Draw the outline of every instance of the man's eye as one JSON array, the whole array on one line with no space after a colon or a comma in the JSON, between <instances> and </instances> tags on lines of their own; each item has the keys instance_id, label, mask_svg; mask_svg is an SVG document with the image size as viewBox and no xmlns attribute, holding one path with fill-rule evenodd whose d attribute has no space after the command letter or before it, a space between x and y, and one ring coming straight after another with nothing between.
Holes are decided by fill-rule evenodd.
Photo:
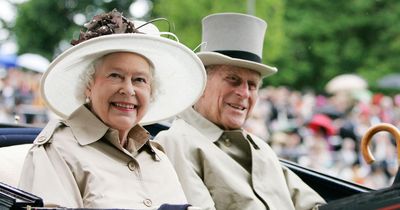
<instances>
[{"instance_id":1,"label":"man's eye","mask_svg":"<svg viewBox=\"0 0 400 210\"><path fill-rule=\"evenodd\" d=\"M253 84L249 84L248 87L249 85L249 90L257 90L258 89L257 85Z\"/></svg>"},{"instance_id":2,"label":"man's eye","mask_svg":"<svg viewBox=\"0 0 400 210\"><path fill-rule=\"evenodd\" d=\"M237 83L239 81L238 78L230 76L231 77L228 77L226 78L228 82L235 83Z\"/></svg>"},{"instance_id":3,"label":"man's eye","mask_svg":"<svg viewBox=\"0 0 400 210\"><path fill-rule=\"evenodd\" d=\"M227 79L226 80L230 83L235 86L240 85L241 81L239 78L233 76L229 76L225 78Z\"/></svg>"}]
</instances>

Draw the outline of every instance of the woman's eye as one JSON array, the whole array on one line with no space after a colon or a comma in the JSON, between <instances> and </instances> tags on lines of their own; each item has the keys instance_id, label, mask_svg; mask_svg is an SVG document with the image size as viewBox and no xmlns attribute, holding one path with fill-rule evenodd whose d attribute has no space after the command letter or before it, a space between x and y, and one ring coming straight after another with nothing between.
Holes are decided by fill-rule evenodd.
<instances>
[{"instance_id":1,"label":"woman's eye","mask_svg":"<svg viewBox=\"0 0 400 210\"><path fill-rule=\"evenodd\" d=\"M111 73L109 76L109 77L114 78L121 78L122 76L117 73Z\"/></svg>"},{"instance_id":2,"label":"woman's eye","mask_svg":"<svg viewBox=\"0 0 400 210\"><path fill-rule=\"evenodd\" d=\"M138 77L140 78L135 78L134 81L135 82L143 83L147 83L147 80L144 78L142 78Z\"/></svg>"}]
</instances>

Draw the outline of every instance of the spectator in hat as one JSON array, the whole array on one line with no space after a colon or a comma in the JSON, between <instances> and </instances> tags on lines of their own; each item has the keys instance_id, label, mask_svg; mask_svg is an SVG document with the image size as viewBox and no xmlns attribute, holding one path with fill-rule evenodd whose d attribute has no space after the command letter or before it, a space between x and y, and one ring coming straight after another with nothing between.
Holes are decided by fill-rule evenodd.
<instances>
[{"instance_id":1,"label":"spectator in hat","mask_svg":"<svg viewBox=\"0 0 400 210\"><path fill-rule=\"evenodd\" d=\"M112 12L98 15L85 25L87 32L81 32L79 39L72 42L74 46L62 53L50 64L41 81L41 92L49 108L62 119L49 122L36 139L26 158L20 181L20 188L42 197L46 206L61 206L71 208L95 208L154 209L164 203L175 204L187 204L186 199L173 167L164 153L162 147L157 143L149 141L149 133L141 126L166 119L182 111L193 104L202 93L206 75L202 63L192 51L183 45L169 39L161 37L157 28L152 24L129 20L116 10Z\"/></svg>"},{"instance_id":2,"label":"spectator in hat","mask_svg":"<svg viewBox=\"0 0 400 210\"><path fill-rule=\"evenodd\" d=\"M277 157L265 141L246 131L242 127L252 110L258 97L257 92L261 84L262 79L277 72L276 68L261 63L261 59L266 22L254 16L232 13L223 13L206 16L203 20L202 48L198 55L206 68L208 78L204 93L194 106L186 110L178 116L168 131L161 132L156 136L155 140L161 143L175 168L189 202L194 205L209 209L217 209L221 210L230 209L247 209L252 210L267 209L273 210L280 209L312 209L325 202L320 196L289 169L281 165Z\"/></svg>"}]
</instances>

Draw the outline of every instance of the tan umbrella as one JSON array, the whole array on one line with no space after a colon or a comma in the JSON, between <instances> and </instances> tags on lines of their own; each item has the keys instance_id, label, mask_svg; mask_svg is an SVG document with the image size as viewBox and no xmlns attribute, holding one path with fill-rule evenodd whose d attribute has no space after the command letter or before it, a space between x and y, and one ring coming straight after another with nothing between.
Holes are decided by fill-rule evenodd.
<instances>
[{"instance_id":1,"label":"tan umbrella","mask_svg":"<svg viewBox=\"0 0 400 210\"><path fill-rule=\"evenodd\" d=\"M361 77L357 75L353 74L343 74L338 76L337 76L330 80L325 87L326 92L330 93L345 92L350 92L360 90L365 90L368 86L367 82Z\"/></svg>"}]
</instances>

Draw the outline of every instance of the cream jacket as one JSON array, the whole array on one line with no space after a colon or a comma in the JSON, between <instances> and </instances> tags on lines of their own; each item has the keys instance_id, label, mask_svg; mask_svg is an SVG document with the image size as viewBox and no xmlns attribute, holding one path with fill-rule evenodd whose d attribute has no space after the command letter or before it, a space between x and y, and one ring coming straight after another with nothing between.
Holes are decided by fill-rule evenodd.
<instances>
[{"instance_id":1,"label":"cream jacket","mask_svg":"<svg viewBox=\"0 0 400 210\"><path fill-rule=\"evenodd\" d=\"M138 125L129 132L128 149L124 149L119 143L118 132L109 128L86 108L82 106L71 115L70 119L63 121L50 122L37 137L26 158L22 172L19 187L42 198L47 206L53 205L74 208L118 208L155 209L163 203L176 204L186 204L187 202L173 167L157 143L150 143L148 132Z\"/></svg>"},{"instance_id":2,"label":"cream jacket","mask_svg":"<svg viewBox=\"0 0 400 210\"><path fill-rule=\"evenodd\" d=\"M316 209L317 205L326 203L320 196L291 171L281 165L277 157L268 144L256 137L243 131L244 139L249 141L251 156L251 174L230 156L219 148L216 143L224 131L207 120L191 108L181 114L173 123L169 130L159 133L155 138L165 149L167 155L175 167L189 203L202 208L224 210L232 209L243 210L257 210L261 209L280 210L297 210Z\"/></svg>"}]
</instances>

